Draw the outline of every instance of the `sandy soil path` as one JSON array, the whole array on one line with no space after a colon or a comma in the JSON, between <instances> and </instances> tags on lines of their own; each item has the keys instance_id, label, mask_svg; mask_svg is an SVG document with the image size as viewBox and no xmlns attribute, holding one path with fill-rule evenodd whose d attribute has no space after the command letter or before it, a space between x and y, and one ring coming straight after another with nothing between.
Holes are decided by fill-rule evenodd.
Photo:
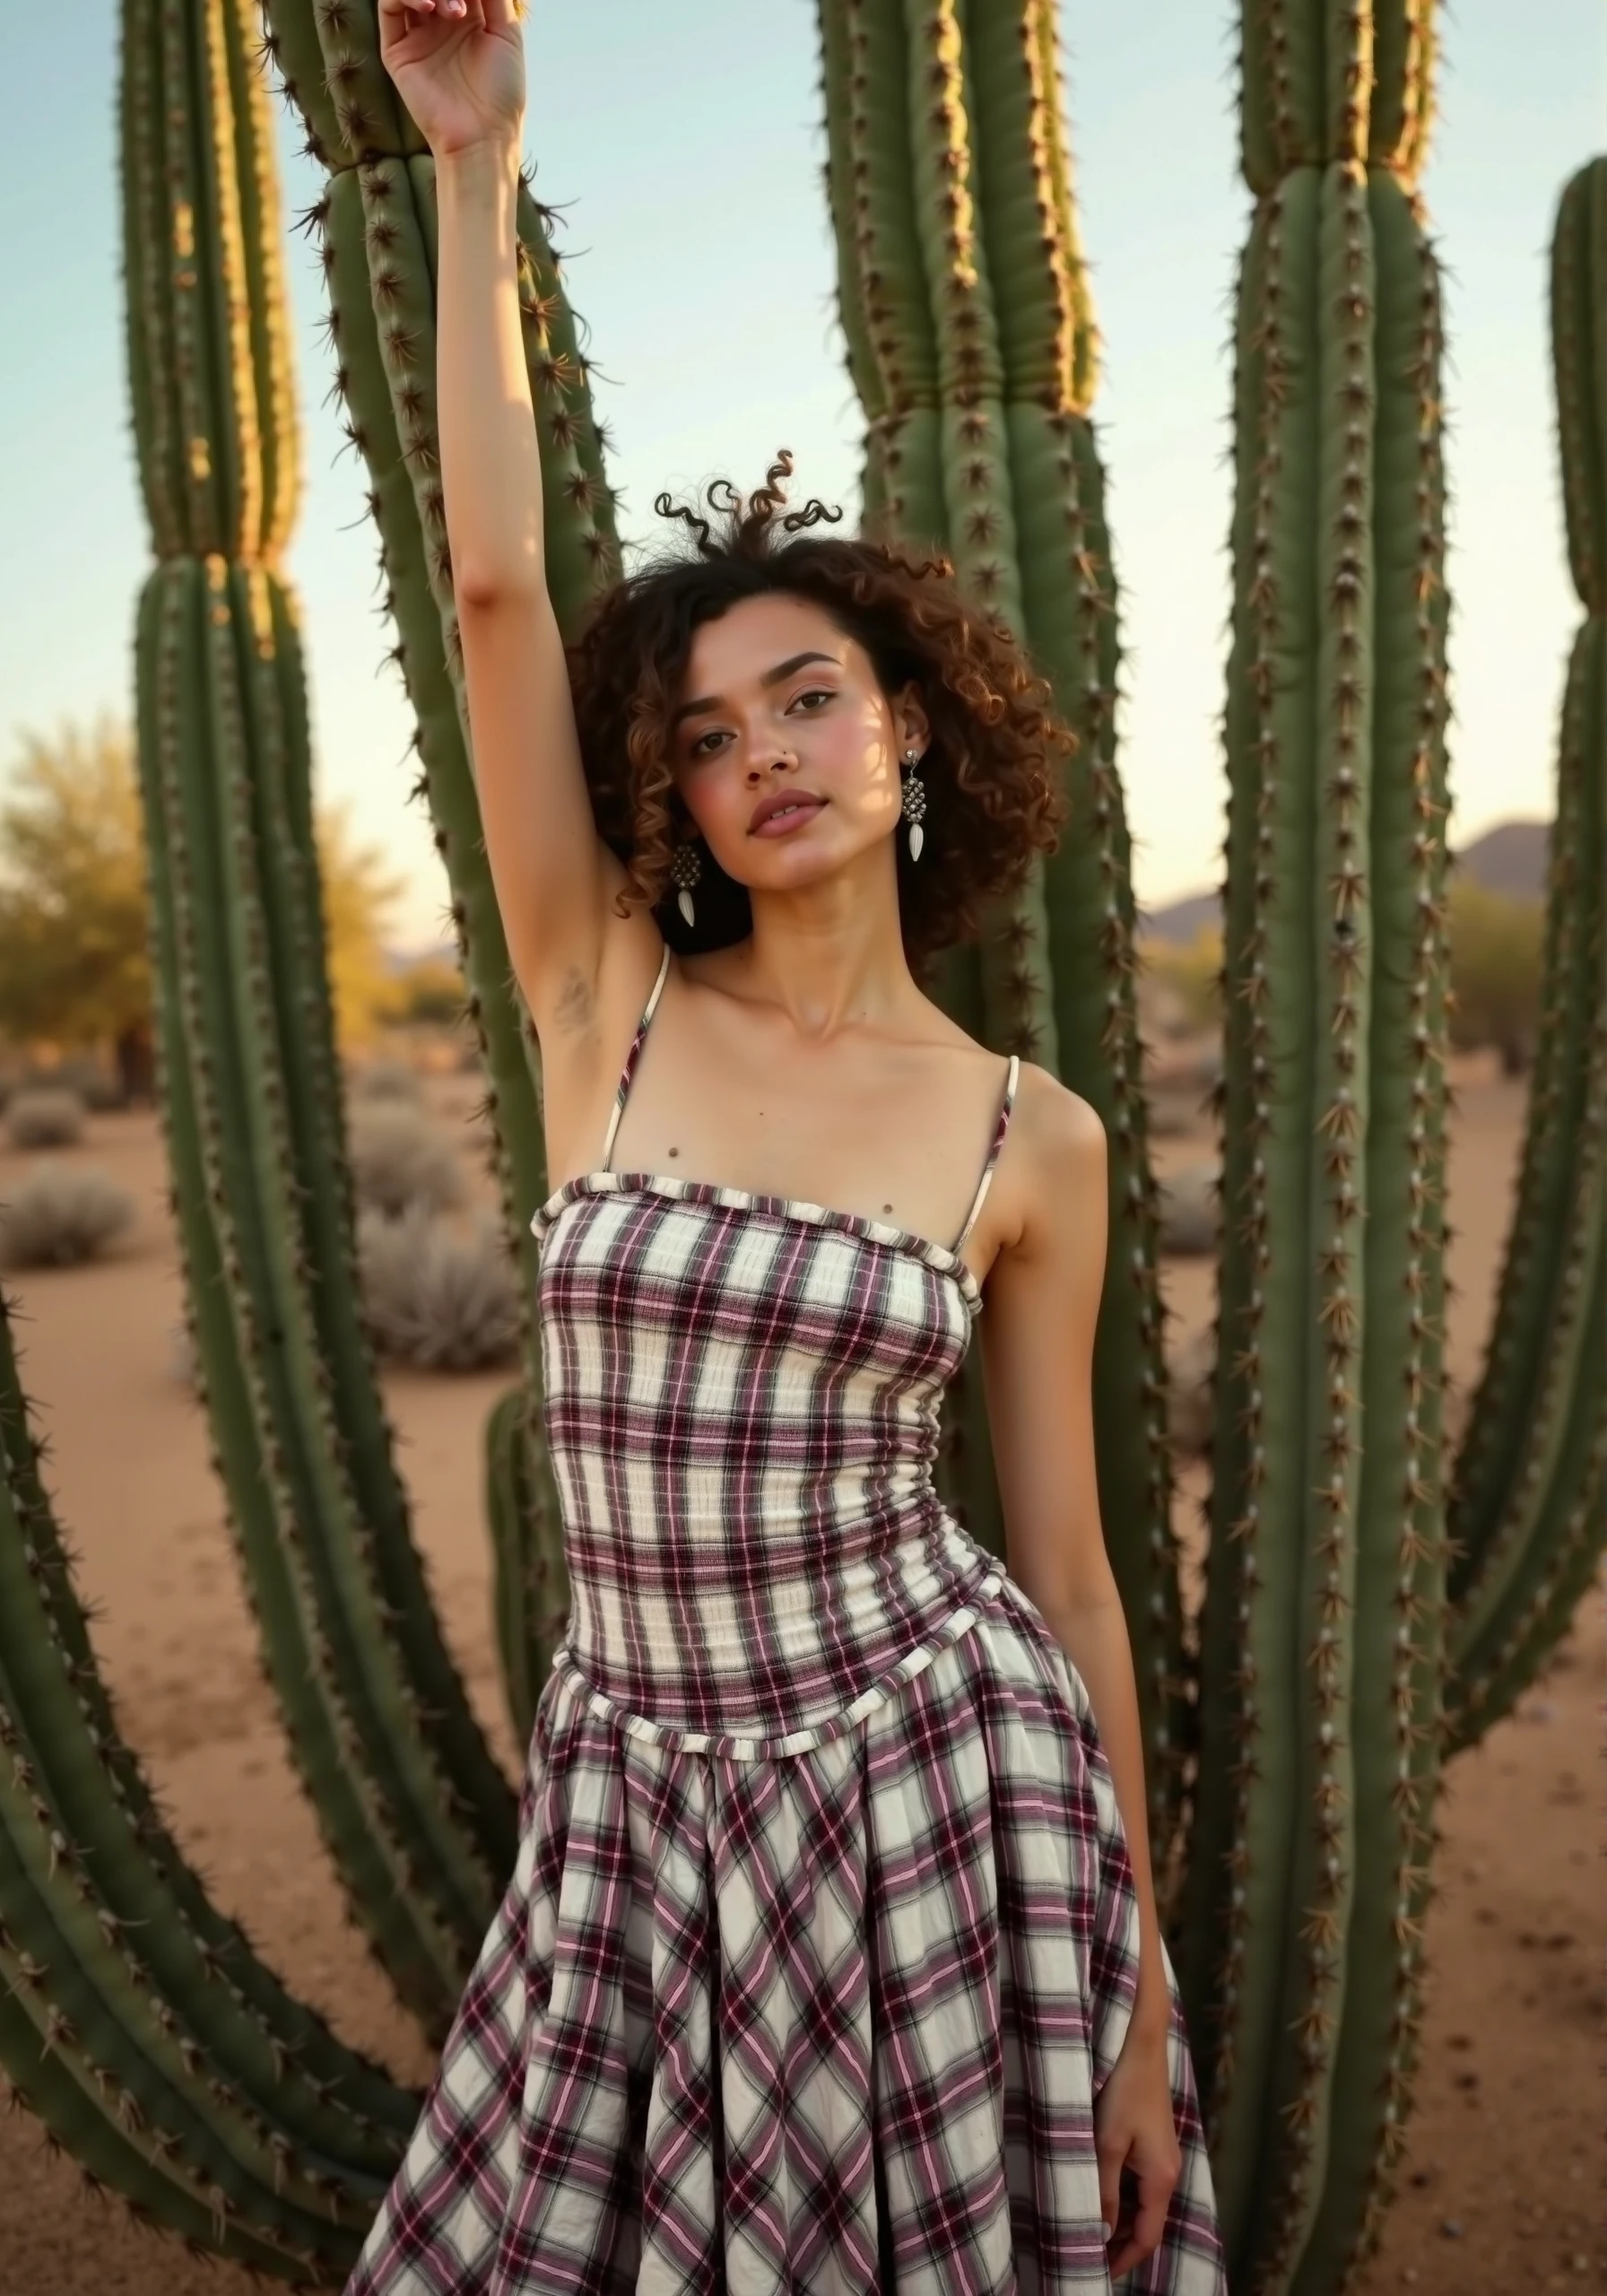
<instances>
[{"instance_id":1,"label":"sandy soil path","mask_svg":"<svg viewBox=\"0 0 1607 2296\"><path fill-rule=\"evenodd\" d=\"M416 2083L428 2076L429 2056L363 1952L286 1761L274 1702L263 1684L198 1412L170 1367L179 1295L159 1132L151 1117L100 1117L76 1157L115 1173L139 1198L140 1232L116 1262L14 1283L25 1380L52 1447L47 1470L78 1557L81 1589L96 1605L95 1640L127 1735L142 1752L183 1842L265 1954L348 2036ZM1428 1918L1431 1992L1403 2191L1359 2296L1411 2287L1421 2296L1516 2296L1517 2292L1602 2283L1607 2017L1603 1982L1603 1707L1607 1607L1598 1587L1541 1684L1446 1778L1439 1895ZM506 1378L388 1375L385 1385L422 1548L450 1645L510 1779L521 1761L499 1701L478 1488L481 1427ZM0 2116L0 2292L15 2296L245 2296L247 2275L194 2257L83 2194L74 2165L50 2155L32 2121ZM1522 1119L1523 1089L1476 1061L1459 1065L1451 1185L1454 1376L1465 1384L1476 1375L1505 1234ZM1178 1261L1166 1274L1180 1331L1210 1316L1209 1264ZM479 1088L456 1077L431 1087L442 1112L463 1118ZM1202 1153L1201 1140L1160 1143L1161 1170ZM0 1150L0 1196L33 1161Z\"/></svg>"}]
</instances>

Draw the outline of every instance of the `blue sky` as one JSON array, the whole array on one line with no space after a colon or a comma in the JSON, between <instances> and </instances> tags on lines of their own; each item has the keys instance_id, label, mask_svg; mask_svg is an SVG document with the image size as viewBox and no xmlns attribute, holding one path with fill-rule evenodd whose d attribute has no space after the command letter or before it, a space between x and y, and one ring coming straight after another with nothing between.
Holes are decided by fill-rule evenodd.
<instances>
[{"instance_id":1,"label":"blue sky","mask_svg":"<svg viewBox=\"0 0 1607 2296\"><path fill-rule=\"evenodd\" d=\"M527 150L543 197L567 205L569 293L589 328L629 537L647 535L657 488L688 489L716 471L751 485L778 444L794 449L799 485L856 506L858 424L835 319L812 0L613 0L563 9L535 0L528 28ZM1219 878L1224 799L1219 735L1231 476L1227 422L1232 279L1248 203L1237 170L1233 12L1220 0L1063 0L1077 196L1106 352L1096 417L1106 466L1127 656L1122 756L1140 900L1151 907ZM1595 0L1547 0L1543 10L1465 0L1443 15L1438 116L1424 189L1446 280L1454 842L1511 814L1550 815L1561 668L1578 614L1563 560L1546 309L1546 254L1558 191L1572 169L1607 146L1607 13ZM0 361L0 778L30 734L133 709L132 615L150 558L126 406L117 164L117 10L111 0L79 0L71 11L7 9L0 54L13 114L0 148L0 212L7 216L5 344ZM305 500L286 563L307 630L315 748L323 783L409 880L394 935L404 945L439 939L443 890L421 808L408 804L410 719L378 605L376 540L362 508L363 473L331 406L321 283L308 239L288 235L306 454ZM291 114L275 100L286 222L317 196L320 172L298 155Z\"/></svg>"}]
</instances>

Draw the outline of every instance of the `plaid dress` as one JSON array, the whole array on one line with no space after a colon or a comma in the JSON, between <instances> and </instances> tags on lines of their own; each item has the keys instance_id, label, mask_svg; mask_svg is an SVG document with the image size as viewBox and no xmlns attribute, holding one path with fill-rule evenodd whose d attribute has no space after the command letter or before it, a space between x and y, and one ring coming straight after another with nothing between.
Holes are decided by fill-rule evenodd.
<instances>
[{"instance_id":1,"label":"plaid dress","mask_svg":"<svg viewBox=\"0 0 1607 2296\"><path fill-rule=\"evenodd\" d=\"M950 1247L861 1215L691 1179L607 1169L614 1135L670 959L667 951L622 1073L600 1168L562 1185L536 1214L548 1439L562 1504L572 1601L568 1632L540 1699L523 1787L517 1863L467 1987L409 2147L347 2287L347 2296L1035 2296L1108 2288L1091 2107L1125 2035L1135 1979L1138 1915L1120 1818L1086 1690L1033 1604L942 1507L932 1484L942 1393L964 1357L982 1293L960 1250L986 1193L1016 1096L1015 1059L971 1213ZM1182 2167L1162 2244L1121 2288L1220 2296L1226 2283L1188 2048L1170 1963L1169 2067Z\"/></svg>"}]
</instances>

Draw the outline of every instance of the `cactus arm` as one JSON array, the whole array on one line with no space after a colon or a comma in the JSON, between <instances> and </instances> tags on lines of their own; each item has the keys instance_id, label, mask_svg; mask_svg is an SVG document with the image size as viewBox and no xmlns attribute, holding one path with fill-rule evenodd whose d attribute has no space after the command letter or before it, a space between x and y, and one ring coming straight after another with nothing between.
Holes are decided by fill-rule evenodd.
<instances>
[{"instance_id":1,"label":"cactus arm","mask_svg":"<svg viewBox=\"0 0 1607 2296\"><path fill-rule=\"evenodd\" d=\"M1362 1287L1370 1341L1361 1368L1360 1422L1366 1432L1357 1494L1350 1735L1355 1822L1343 1996L1333 2063L1322 2198L1292 2285L1300 2296L1333 2296L1377 2238L1402 2157L1422 2007L1422 1936L1438 1773L1437 1711L1444 1664L1443 1334L1445 1300L1445 867L1444 491L1438 406L1429 386L1440 360L1438 276L1412 199L1392 173L1377 169L1367 181L1375 257L1375 460L1371 626L1375 634L1369 850L1375 946L1412 951L1409 962L1374 964L1369 988L1371 1037L1381 1056L1371 1063Z\"/></svg>"},{"instance_id":2,"label":"cactus arm","mask_svg":"<svg viewBox=\"0 0 1607 2296\"><path fill-rule=\"evenodd\" d=\"M286 1996L234 1926L217 1914L163 1829L138 1766L118 1735L37 1469L40 1453L16 1378L8 1310L0 1305L0 2058L15 2087L89 2168L159 2218L284 2277L330 2279L350 2266L371 2208L395 2168L416 2101Z\"/></svg>"},{"instance_id":3,"label":"cactus arm","mask_svg":"<svg viewBox=\"0 0 1607 2296\"><path fill-rule=\"evenodd\" d=\"M236 1057L231 1072L218 1061L219 1122L242 1141L237 1169L247 1191L235 1198L271 1422L261 1428L265 1448L280 1444L294 1521L304 1528L347 1698L396 1829L446 1926L458 1929L469 1961L494 1908L500 1877L490 1856L457 1822L454 1793L421 1723L419 1697L399 1660L372 1562L378 1526L363 1519L347 1466L348 1442L313 1308L316 1277L294 1192L323 1187L333 1201L334 1177L298 1152L287 1120L286 1050L272 995L273 951L255 806L261 761L245 719L241 655L251 623L245 571L209 567L204 652L208 701L207 770L182 772L181 815L199 865L190 921L204 976L231 988L209 1016L214 1042L231 1028Z\"/></svg>"},{"instance_id":4,"label":"cactus arm","mask_svg":"<svg viewBox=\"0 0 1607 2296\"><path fill-rule=\"evenodd\" d=\"M225 1283L225 1257L232 1239L210 1215L225 1181L215 1144L204 1137L181 1012L195 988L193 968L179 964L181 941L165 826L154 678L141 681L139 757L146 814L161 1099L173 1195L187 1276L187 1308L216 1468L229 1501L229 1518L259 1625L265 1661L285 1718L291 1745L326 1845L353 1902L360 1905L378 1956L405 2001L428 2020L440 2014L439 1961L436 1944L421 1928L389 1853L333 1681L315 1607L295 1544L284 1544L258 1445L248 1360L238 1346L233 1305ZM148 586L140 604L140 657L161 660L173 644L171 604L159 580Z\"/></svg>"},{"instance_id":5,"label":"cactus arm","mask_svg":"<svg viewBox=\"0 0 1607 2296\"><path fill-rule=\"evenodd\" d=\"M230 1239L214 1226L207 1209L224 1181L217 1154L203 1137L180 1012L193 987L193 970L182 968L157 759L159 736L154 680L142 681L140 759L148 834L161 1096L173 1194L187 1274L187 1311L195 1347L198 1382L210 1422L215 1466L228 1498L230 1519L262 1634L265 1658L321 1830L349 1892L366 1907L377 1949L404 1997L425 2015L439 2013L434 1949L417 1936L413 1913L376 1831L363 1774L331 1683L317 1616L294 1547L281 1544L274 1499L263 1474L248 1367L237 1345L232 1302L225 1287L224 1255ZM141 655L160 659L161 621L171 616L160 585L152 584L141 602Z\"/></svg>"},{"instance_id":6,"label":"cactus arm","mask_svg":"<svg viewBox=\"0 0 1607 2296\"><path fill-rule=\"evenodd\" d=\"M1559 431L1561 484L1569 566L1576 590L1590 615L1607 611L1607 322L1603 317L1601 284L1607 248L1607 169L1599 161L1577 171L1560 195L1553 231L1550 269L1551 332Z\"/></svg>"},{"instance_id":7,"label":"cactus arm","mask_svg":"<svg viewBox=\"0 0 1607 2296\"><path fill-rule=\"evenodd\" d=\"M1585 925L1571 897L1582 840L1588 738L1603 710L1603 623L1593 614L1581 628L1567 665L1545 910L1545 951L1541 978L1541 1016L1516 1199L1483 1370L1456 1466L1450 1528L1459 1550L1451 1565L1451 1600L1460 1607L1501 1534L1501 1520L1516 1489L1550 1362L1573 1162L1582 1148L1582 1057L1595 999Z\"/></svg>"},{"instance_id":8,"label":"cactus arm","mask_svg":"<svg viewBox=\"0 0 1607 2296\"><path fill-rule=\"evenodd\" d=\"M1219 1261L1212 1381L1212 1491L1202 1509L1211 1536L1205 1598L1200 1620L1199 1676L1214 1692L1194 1709L1190 1748L1197 1765L1177 1952L1179 1987L1188 2010L1204 2109L1234 2077L1239 1996L1248 1981L1243 1824L1266 1716L1253 1651L1240 1648L1260 1573L1259 1446L1260 1270L1250 1253L1223 1255ZM1259 510L1255 490L1235 487L1229 535L1233 583L1222 731L1227 775L1222 969L1222 1069L1212 1100L1223 1146L1220 1192L1225 1216L1264 1220L1262 1152L1268 1117L1266 1022L1264 1001L1250 995L1264 861L1267 752L1259 739L1257 604L1251 579ZM1256 214L1239 257L1235 307L1232 420L1241 468L1248 467L1265 390L1264 274L1274 217L1269 205ZM1219 1492L1245 1494L1239 1519L1214 1512Z\"/></svg>"},{"instance_id":9,"label":"cactus arm","mask_svg":"<svg viewBox=\"0 0 1607 2296\"><path fill-rule=\"evenodd\" d=\"M1569 567L1586 613L1571 653L1561 716L1556 805L1551 844L1540 1030L1515 1209L1487 1353L1455 1467L1448 1525L1455 1543L1446 1738L1452 1751L1472 1743L1511 1702L1566 1625L1565 1594L1585 1584L1607 1523L1583 1504L1600 1483L1600 1427L1607 1426L1607 1387L1594 1318L1603 1245L1607 1102L1607 161L1597 158L1571 177L1559 199L1551 245L1551 301L1561 473Z\"/></svg>"},{"instance_id":10,"label":"cactus arm","mask_svg":"<svg viewBox=\"0 0 1607 2296\"><path fill-rule=\"evenodd\" d=\"M0 2066L5 2069L10 2096L35 2115L51 2137L79 2163L85 2184L97 2197L110 2190L121 2195L134 2218L147 2228L178 2233L194 2253L221 2254L275 2277L304 2284L309 2266L326 2285L331 2277L322 2260L230 2224L210 2191L173 2172L163 2161L169 2135L152 2136L138 2100L111 2067L90 2058L75 2042L64 2048L42 2000L56 1974L54 1962L43 1962L17 1945L0 1925Z\"/></svg>"},{"instance_id":11,"label":"cactus arm","mask_svg":"<svg viewBox=\"0 0 1607 2296\"><path fill-rule=\"evenodd\" d=\"M1236 385L1233 644L1224 718L1230 785L1225 926L1224 1211L1210 1575L1201 1652L1200 1777L1179 1971L1192 2031L1203 2039L1202 2084L1231 2282L1261 2290L1336 2291L1375 2232L1410 2088L1420 1968L1417 1951L1439 1747L1436 1720L1445 1572L1438 1435L1443 1377L1445 631L1438 282L1419 213L1392 171L1363 166L1385 111L1427 119L1427 86L1383 88L1371 13L1323 0L1243 8L1245 171L1260 196L1241 276ZM1395 40L1383 51L1391 73L1425 72L1429 43Z\"/></svg>"},{"instance_id":12,"label":"cactus arm","mask_svg":"<svg viewBox=\"0 0 1607 2296\"><path fill-rule=\"evenodd\" d=\"M1058 76L1046 81L1044 63L1048 7L1031 0L1024 14L972 6L967 14L967 85L974 123L978 226L989 277L997 283L990 316L998 341L1001 380L1007 376L1011 398L1061 409L1074 404L1077 327L1087 313L1086 286L1080 298L1073 282L1083 273L1073 249L1068 160L1059 129Z\"/></svg>"},{"instance_id":13,"label":"cactus arm","mask_svg":"<svg viewBox=\"0 0 1607 2296\"><path fill-rule=\"evenodd\" d=\"M406 1502L392 1456L372 1353L359 1317L360 1290L352 1242L354 1210L339 1119L343 1094L324 961L326 935L316 854L305 681L292 600L261 568L239 577L241 616L249 613L253 650L239 694L250 725L252 845L260 857L278 1039L300 1048L303 1058L282 1063L284 1118L300 1196L318 1360L343 1401L339 1439L378 1602L419 1701L421 1731L441 1758L453 1798L491 1874L510 1871L517 1848L514 1799L472 1713L462 1682L440 1637L420 1553L409 1535Z\"/></svg>"},{"instance_id":14,"label":"cactus arm","mask_svg":"<svg viewBox=\"0 0 1607 2296\"><path fill-rule=\"evenodd\" d=\"M224 2070L217 2039L223 2018L214 2006L199 2026L191 2026L154 1979L143 1935L128 1928L102 1899L44 1773L39 1744L26 1730L27 1695L9 1669L0 1673L5 1761L0 1775L0 1921L18 1974L23 1954L49 1971L39 2000L48 2041L114 2072L151 2127L170 2139L175 2169L214 2183L271 2234L325 2250L333 2214L348 2237L361 2231L363 2194L344 2171L334 2177L329 2161L294 2145L261 2111L261 2098L243 2099ZM367 2196L380 2197L384 2182L370 2176Z\"/></svg>"},{"instance_id":15,"label":"cactus arm","mask_svg":"<svg viewBox=\"0 0 1607 2296\"><path fill-rule=\"evenodd\" d=\"M853 259L838 267L838 292L857 316L847 339L868 346L867 365L851 373L866 414L867 484L875 517L866 517L866 531L945 550L949 531L941 455L937 353L912 196L906 34L901 7L886 0L822 0L821 16L828 56L840 52L841 64L825 74L830 196L839 244L849 244Z\"/></svg>"},{"instance_id":16,"label":"cactus arm","mask_svg":"<svg viewBox=\"0 0 1607 2296\"><path fill-rule=\"evenodd\" d=\"M505 1698L513 1728L521 1743L527 1742L534 1725L535 1699L527 1624L529 1600L529 1554L522 1505L522 1393L517 1387L504 1395L488 1415L484 1430L483 1502L493 1561L492 1617L498 1642Z\"/></svg>"},{"instance_id":17,"label":"cactus arm","mask_svg":"<svg viewBox=\"0 0 1607 2296\"><path fill-rule=\"evenodd\" d=\"M1593 1579L1600 1584L1604 1526L1607 1522L1607 1419L1593 1389L1582 1383L1573 1399L1567 1445L1523 1573L1514 1583L1505 1634L1485 1659L1475 1719L1465 1708L1451 1710L1452 1746L1466 1743L1509 1713L1567 1635ZM1586 1341L1586 1360L1607 1361L1607 1255L1598 1254Z\"/></svg>"},{"instance_id":18,"label":"cactus arm","mask_svg":"<svg viewBox=\"0 0 1607 2296\"><path fill-rule=\"evenodd\" d=\"M31 1431L10 1344L9 1315L0 1302L0 1435L7 1492L0 1506L0 1657L8 1684L6 1720L14 1732L25 1729L46 1791L64 1834L81 1844L83 1868L109 1918L134 1935L154 1982L194 2032L204 2032L225 2074L295 2137L363 2172L385 2175L411 2128L417 2101L378 2067L337 2040L317 2013L287 1994L238 1927L213 1906L167 1831L139 1762L124 1742L93 1655L72 1570L37 1470L40 1447Z\"/></svg>"},{"instance_id":19,"label":"cactus arm","mask_svg":"<svg viewBox=\"0 0 1607 2296\"><path fill-rule=\"evenodd\" d=\"M1251 654L1246 674L1254 702L1247 758L1229 757L1229 774L1247 789L1255 813L1253 924L1229 959L1229 996L1243 998L1253 1016L1246 1051L1264 1065L1252 1091L1254 1155L1247 1196L1224 1202L1223 1293L1244 1298L1246 1323L1223 1332L1227 1360L1242 1364L1250 1449L1244 1486L1212 1481L1212 1556L1238 1549L1238 1572L1211 1570L1204 1634L1214 1646L1211 1612L1224 1604L1239 1624L1225 1639L1236 1660L1227 1680L1203 1677L1202 1769L1235 1780L1226 1845L1203 1833L1190 1848L1191 1889L1207 1889L1224 1866L1233 1883L1223 1961L1246 1971L1230 1998L1189 2004L1190 2029L1213 2034L1207 2118L1229 2271L1257 2187L1268 2175L1262 2124L1291 1915L1290 1846L1299 1821L1300 1683L1299 1526L1306 1520L1307 1465L1300 1442L1311 1318L1306 1235L1314 1122L1312 1064L1311 804L1316 732L1310 683L1316 650L1314 549L1318 522L1316 413L1318 173L1302 167L1285 177L1257 218L1261 260L1245 274L1258 300L1240 311L1240 329L1262 339L1261 387L1238 440L1240 487L1255 500L1252 561L1234 570L1245 588ZM1253 1723L1254 1757L1239 1738L1247 1709ZM1235 1279L1236 1237L1252 1274ZM1193 1903L1186 1926L1198 1935L1202 1909Z\"/></svg>"},{"instance_id":20,"label":"cactus arm","mask_svg":"<svg viewBox=\"0 0 1607 2296\"><path fill-rule=\"evenodd\" d=\"M1371 984L1378 927L1368 857L1372 787L1367 730L1374 708L1375 450L1363 417L1376 408L1374 246L1363 170L1340 162L1318 176L1316 262L1315 692L1320 697L1307 813L1302 897L1273 920L1274 945L1296 929L1310 939L1303 984L1312 1040L1304 1071L1306 1136L1290 1156L1301 1198L1290 1247L1306 1263L1303 1333L1290 1333L1297 1366L1287 1394L1290 1457L1306 1482L1305 1504L1290 1491L1288 1522L1302 1526L1290 1622L1299 1646L1289 1914L1264 2123L1288 2147L1262 2232L1281 2274L1306 2247L1323 2180L1332 2123L1331 2077L1345 1997L1345 1940L1353 1909L1357 1824L1354 1638L1364 1374L1375 1358L1373 1317L1361 1248L1372 1172L1368 1146L1385 1148L1372 1110Z\"/></svg>"},{"instance_id":21,"label":"cactus arm","mask_svg":"<svg viewBox=\"0 0 1607 2296\"><path fill-rule=\"evenodd\" d=\"M141 719L152 727L157 818L148 817L152 842L165 840L178 974L176 1028L182 1048L235 1351L239 1362L256 1470L272 1498L274 1534L291 1561L307 1628L315 1639L319 1667L339 1710L343 1761L356 1774L388 1877L357 1900L371 1918L416 1872L407 1846L396 1839L395 1777L388 1753L371 1779L363 1726L375 1719L334 1588L335 1562L305 1529L326 1494L331 1469L305 1453L299 1387L317 1390L309 1371L286 1363L287 1333L304 1353L303 1303L282 1286L283 1250L262 1236L261 1160L253 1156L247 1122L251 1108L234 1030L238 1006L229 971L240 926L231 917L216 848L226 837L211 778L214 761L209 718L191 707L189 697L204 691L213 646L205 624L215 599L198 561L182 559L152 578L162 596L152 655L141 667L153 695ZM409 1892L406 1912L434 1973L428 1991L413 1998L421 2014L439 2022L447 2013L463 1949ZM413 1971L396 1970L398 1987L414 1983ZM338 1510L332 1526L346 1535Z\"/></svg>"},{"instance_id":22,"label":"cactus arm","mask_svg":"<svg viewBox=\"0 0 1607 2296\"><path fill-rule=\"evenodd\" d=\"M1607 1522L1583 1504L1601 1485L1603 1446L1607 1442L1607 1414L1602 1411L1602 1271L1607 1253L1600 1175L1589 1192L1591 1218L1580 1222L1572 1266L1577 1283L1568 1303L1570 1322L1577 1326L1577 1349L1542 1400L1539 1416L1546 1439L1529 1457L1537 1471L1522 1484L1524 1535L1504 1578L1501 1602L1490 1607L1483 1633L1459 1647L1453 1695L1446 1701L1448 1743L1452 1752L1472 1744L1507 1712L1571 1621L1560 1599L1565 1588L1583 1592L1607 1539ZM1597 1091L1594 1121L1607 1127L1607 1097Z\"/></svg>"},{"instance_id":23,"label":"cactus arm","mask_svg":"<svg viewBox=\"0 0 1607 2296\"><path fill-rule=\"evenodd\" d=\"M1177 1819L1184 1679L1177 1550L1172 1533L1156 1200L1147 1157L1147 1119L1134 1002L1130 849L1114 754L1116 622L1098 461L1084 418L1016 403L1009 413L1012 476L1019 517L1022 591L1034 655L1073 718L1080 745L1068 768L1072 826L1044 867L1049 970L1053 975L1062 1074L1099 1113L1108 1137L1110 1247L1093 1370L1101 1517L1132 1640L1144 1739L1151 1833L1160 1866Z\"/></svg>"}]
</instances>

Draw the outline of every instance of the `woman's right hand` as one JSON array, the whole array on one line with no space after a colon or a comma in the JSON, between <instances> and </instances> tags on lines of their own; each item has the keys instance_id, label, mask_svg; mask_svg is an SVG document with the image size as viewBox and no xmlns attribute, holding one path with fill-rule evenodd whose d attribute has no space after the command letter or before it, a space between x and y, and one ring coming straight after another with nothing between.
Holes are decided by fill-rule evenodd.
<instances>
[{"instance_id":1,"label":"woman's right hand","mask_svg":"<svg viewBox=\"0 0 1607 2296\"><path fill-rule=\"evenodd\" d=\"M473 145L506 144L518 138L525 105L524 54L515 0L379 0L381 59L436 160Z\"/></svg>"}]
</instances>

